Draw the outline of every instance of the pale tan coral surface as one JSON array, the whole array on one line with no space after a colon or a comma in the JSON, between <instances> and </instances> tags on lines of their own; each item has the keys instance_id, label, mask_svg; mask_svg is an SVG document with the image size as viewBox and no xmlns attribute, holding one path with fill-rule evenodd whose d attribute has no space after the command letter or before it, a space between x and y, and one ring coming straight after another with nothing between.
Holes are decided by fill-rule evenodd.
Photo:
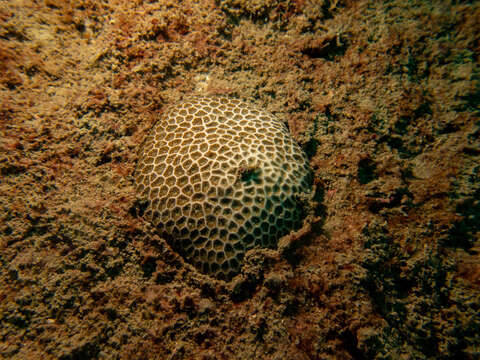
<instances>
[{"instance_id":1,"label":"pale tan coral surface","mask_svg":"<svg viewBox=\"0 0 480 360\"><path fill-rule=\"evenodd\" d=\"M166 238L170 245L201 272L223 279L230 279L239 272L246 252L255 247L276 248L280 238L301 227L304 213L302 199L309 199L313 193L310 168L306 156L290 135L286 126L271 114L240 100L223 96L195 96L172 105L157 123L142 145L135 173L136 194L145 202L146 210L143 216L154 224L160 235Z\"/></svg>"},{"instance_id":2,"label":"pale tan coral surface","mask_svg":"<svg viewBox=\"0 0 480 360\"><path fill-rule=\"evenodd\" d=\"M479 358L480 299L479 226L480 202L479 58L480 8L476 1L271 0L131 1L4 0L0 2L0 358L21 359L471 359ZM252 249L246 253L240 272L229 283L206 276L184 261L144 216L144 206L135 194L134 177L138 147L168 106L192 94L225 94L248 101L281 119L308 156L316 188L314 222L282 240L277 249Z\"/></svg>"}]
</instances>

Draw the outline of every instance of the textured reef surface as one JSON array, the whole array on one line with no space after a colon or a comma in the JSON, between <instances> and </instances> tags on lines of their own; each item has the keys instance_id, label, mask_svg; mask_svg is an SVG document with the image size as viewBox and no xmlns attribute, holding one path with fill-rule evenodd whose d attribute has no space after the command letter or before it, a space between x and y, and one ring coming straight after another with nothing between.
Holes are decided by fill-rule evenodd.
<instances>
[{"instance_id":1,"label":"textured reef surface","mask_svg":"<svg viewBox=\"0 0 480 360\"><path fill-rule=\"evenodd\" d=\"M480 3L475 1L271 0L122 1L12 0L0 2L0 358L21 359L475 359L480 357L480 86L479 65ZM184 260L147 218L145 203L136 195L134 178L139 148L168 106L192 95L223 95L244 100L278 117L306 154L316 190L310 222L280 239L277 247L249 249L230 282L209 277Z\"/></svg>"}]
</instances>

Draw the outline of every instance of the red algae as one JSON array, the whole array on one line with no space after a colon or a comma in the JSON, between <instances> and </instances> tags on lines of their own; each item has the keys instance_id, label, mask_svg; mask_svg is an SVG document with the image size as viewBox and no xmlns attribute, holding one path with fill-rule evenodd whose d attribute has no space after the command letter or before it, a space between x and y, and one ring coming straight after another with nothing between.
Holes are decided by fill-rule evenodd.
<instances>
[{"instance_id":1,"label":"red algae","mask_svg":"<svg viewBox=\"0 0 480 360\"><path fill-rule=\"evenodd\" d=\"M222 0L145 2L47 0L43 2L9 1L0 6L0 357L14 359L328 359L414 358L418 359L477 358L480 350L478 307L480 302L479 253L479 60L480 7L478 3L442 1L332 1ZM167 105L191 95L225 94L247 100L283 119L308 156L317 190L310 225L282 239L279 249L251 249L239 274L229 282L212 279L185 262L143 217L144 205L135 195L133 179L138 147Z\"/></svg>"}]
</instances>

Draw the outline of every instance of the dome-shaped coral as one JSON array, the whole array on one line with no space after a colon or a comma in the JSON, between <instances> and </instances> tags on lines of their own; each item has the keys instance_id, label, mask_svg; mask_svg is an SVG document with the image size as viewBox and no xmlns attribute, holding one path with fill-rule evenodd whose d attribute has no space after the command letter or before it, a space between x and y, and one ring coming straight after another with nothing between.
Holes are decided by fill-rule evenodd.
<instances>
[{"instance_id":1,"label":"dome-shaped coral","mask_svg":"<svg viewBox=\"0 0 480 360\"><path fill-rule=\"evenodd\" d=\"M302 208L297 201L298 195L311 193L311 173L306 156L291 136L285 125L271 114L239 100L226 97L193 97L176 104L165 113L154 127L141 148L135 177L137 194L148 203L145 215L157 228L175 250L202 272L219 278L228 279L239 271L245 252L256 246L275 248L280 237L299 227L302 221Z\"/></svg>"}]
</instances>

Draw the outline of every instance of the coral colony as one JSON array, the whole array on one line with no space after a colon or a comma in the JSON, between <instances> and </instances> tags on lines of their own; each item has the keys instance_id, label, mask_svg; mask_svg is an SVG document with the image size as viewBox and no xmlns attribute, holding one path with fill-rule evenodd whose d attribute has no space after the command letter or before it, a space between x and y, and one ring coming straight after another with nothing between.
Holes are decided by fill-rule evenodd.
<instances>
[{"instance_id":1,"label":"coral colony","mask_svg":"<svg viewBox=\"0 0 480 360\"><path fill-rule=\"evenodd\" d=\"M157 228L175 250L200 271L220 279L227 279L238 273L245 252L256 246L275 248L280 237L299 227L302 221L302 212L297 200L298 196L311 193L311 173L306 156L291 136L285 125L270 113L239 100L226 97L192 97L173 106L163 115L145 141L141 149L135 179L138 196L148 203L145 215Z\"/></svg>"}]
</instances>

